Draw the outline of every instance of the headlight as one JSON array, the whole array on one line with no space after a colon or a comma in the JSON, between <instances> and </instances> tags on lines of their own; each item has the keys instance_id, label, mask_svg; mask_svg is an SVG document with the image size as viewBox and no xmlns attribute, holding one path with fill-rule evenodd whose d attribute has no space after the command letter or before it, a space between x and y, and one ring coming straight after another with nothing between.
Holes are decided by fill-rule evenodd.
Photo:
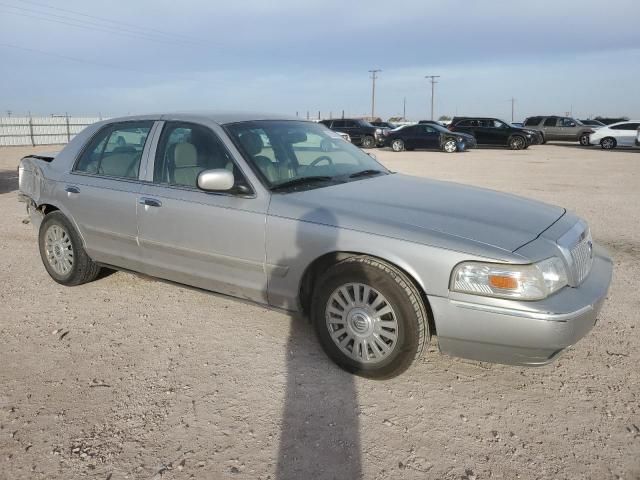
<instances>
[{"instance_id":1,"label":"headlight","mask_svg":"<svg viewBox=\"0 0 640 480\"><path fill-rule=\"evenodd\" d=\"M375 131L376 134L378 135L382 134L382 129L378 128Z\"/></svg>"},{"instance_id":2,"label":"headlight","mask_svg":"<svg viewBox=\"0 0 640 480\"><path fill-rule=\"evenodd\" d=\"M461 143L463 140L463 138L461 137L457 137L457 142Z\"/></svg>"},{"instance_id":3,"label":"headlight","mask_svg":"<svg viewBox=\"0 0 640 480\"><path fill-rule=\"evenodd\" d=\"M568 281L563 261L557 257L553 257L534 264L523 265L471 262L464 262L456 266L452 272L450 288L453 291L478 295L523 300L539 300L547 297L567 285Z\"/></svg>"}]
</instances>

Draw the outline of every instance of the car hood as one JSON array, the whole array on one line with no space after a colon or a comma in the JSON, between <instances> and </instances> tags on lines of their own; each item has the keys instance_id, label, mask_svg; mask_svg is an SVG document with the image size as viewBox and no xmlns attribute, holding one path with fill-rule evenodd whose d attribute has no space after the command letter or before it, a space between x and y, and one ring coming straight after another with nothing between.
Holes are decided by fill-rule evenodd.
<instances>
[{"instance_id":1,"label":"car hood","mask_svg":"<svg viewBox=\"0 0 640 480\"><path fill-rule=\"evenodd\" d=\"M326 187L273 195L269 211L271 215L323 224L421 243L464 251L466 245L474 245L473 251L477 251L478 243L512 252L534 239L562 216L566 211L562 208L504 193L460 184L398 174L378 176Z\"/></svg>"}]
</instances>

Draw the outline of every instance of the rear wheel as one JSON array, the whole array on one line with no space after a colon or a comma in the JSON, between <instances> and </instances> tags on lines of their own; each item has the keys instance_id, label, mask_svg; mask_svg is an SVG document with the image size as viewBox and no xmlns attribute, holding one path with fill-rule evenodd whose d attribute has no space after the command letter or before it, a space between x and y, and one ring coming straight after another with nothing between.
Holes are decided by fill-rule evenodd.
<instances>
[{"instance_id":1,"label":"rear wheel","mask_svg":"<svg viewBox=\"0 0 640 480\"><path fill-rule=\"evenodd\" d=\"M579 140L580 145L585 146L589 146L590 144L590 136L588 133L584 133L580 135Z\"/></svg>"},{"instance_id":2,"label":"rear wheel","mask_svg":"<svg viewBox=\"0 0 640 480\"><path fill-rule=\"evenodd\" d=\"M396 152L400 152L404 150L405 149L404 142L400 139L396 139L392 141L391 146L392 150Z\"/></svg>"},{"instance_id":3,"label":"rear wheel","mask_svg":"<svg viewBox=\"0 0 640 480\"><path fill-rule=\"evenodd\" d=\"M92 261L85 251L80 238L70 221L60 211L54 211L44 218L39 229L39 246L41 258L48 273L58 283L69 286L79 285L94 280L100 272L100 267Z\"/></svg>"},{"instance_id":4,"label":"rear wheel","mask_svg":"<svg viewBox=\"0 0 640 480\"><path fill-rule=\"evenodd\" d=\"M408 277L394 266L368 256L357 256L345 260L331 267L319 280L314 293L311 311L313 323L322 347L331 359L346 370L369 378L389 378L403 373L422 352L429 337L427 313L419 291Z\"/></svg>"},{"instance_id":5,"label":"rear wheel","mask_svg":"<svg viewBox=\"0 0 640 480\"><path fill-rule=\"evenodd\" d=\"M455 140L451 139L447 139L444 143L442 148L444 152L449 153L453 153L457 151L457 145Z\"/></svg>"},{"instance_id":6,"label":"rear wheel","mask_svg":"<svg viewBox=\"0 0 640 480\"><path fill-rule=\"evenodd\" d=\"M613 149L616 147L617 143L615 139L615 138L610 137L606 137L601 140L600 144L602 149L608 150Z\"/></svg>"},{"instance_id":7,"label":"rear wheel","mask_svg":"<svg viewBox=\"0 0 640 480\"><path fill-rule=\"evenodd\" d=\"M368 135L364 137L363 138L362 143L362 147L365 148L371 148L375 147L375 142L376 144L374 137Z\"/></svg>"},{"instance_id":8,"label":"rear wheel","mask_svg":"<svg viewBox=\"0 0 640 480\"><path fill-rule=\"evenodd\" d=\"M526 141L523 136L516 135L512 137L511 137L509 141L509 145L510 149L515 150L520 150L525 148L526 146Z\"/></svg>"}]
</instances>

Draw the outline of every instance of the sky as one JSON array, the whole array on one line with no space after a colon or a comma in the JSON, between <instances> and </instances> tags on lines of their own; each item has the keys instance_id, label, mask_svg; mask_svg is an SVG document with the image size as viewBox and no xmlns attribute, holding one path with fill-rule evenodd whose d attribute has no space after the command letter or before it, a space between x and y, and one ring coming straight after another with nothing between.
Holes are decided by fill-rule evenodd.
<instances>
[{"instance_id":1,"label":"sky","mask_svg":"<svg viewBox=\"0 0 640 480\"><path fill-rule=\"evenodd\" d=\"M441 75L435 87L435 115L486 115L511 120L511 98L515 98L515 121L530 115L570 113L579 119L598 115L640 118L640 5L637 0L526 0L348 0L238 0L234 2L213 0L113 0L106 2L79 0L0 0L0 114L59 114L112 116L167 111L221 110L255 111L317 117L365 115L371 114L371 80L368 70L381 68L376 85L376 115L385 118L402 115L405 98L407 119L430 118L431 87L424 75Z\"/></svg>"}]
</instances>

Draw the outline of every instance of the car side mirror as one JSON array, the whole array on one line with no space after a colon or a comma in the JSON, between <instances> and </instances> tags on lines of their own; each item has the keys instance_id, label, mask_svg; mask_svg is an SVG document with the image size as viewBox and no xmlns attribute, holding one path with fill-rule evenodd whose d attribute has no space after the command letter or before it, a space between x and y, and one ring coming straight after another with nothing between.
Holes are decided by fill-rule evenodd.
<instances>
[{"instance_id":1,"label":"car side mirror","mask_svg":"<svg viewBox=\"0 0 640 480\"><path fill-rule=\"evenodd\" d=\"M235 180L233 173L226 169L212 169L203 171L198 175L197 182L198 189L199 188L206 191L228 191L233 188Z\"/></svg>"}]
</instances>

